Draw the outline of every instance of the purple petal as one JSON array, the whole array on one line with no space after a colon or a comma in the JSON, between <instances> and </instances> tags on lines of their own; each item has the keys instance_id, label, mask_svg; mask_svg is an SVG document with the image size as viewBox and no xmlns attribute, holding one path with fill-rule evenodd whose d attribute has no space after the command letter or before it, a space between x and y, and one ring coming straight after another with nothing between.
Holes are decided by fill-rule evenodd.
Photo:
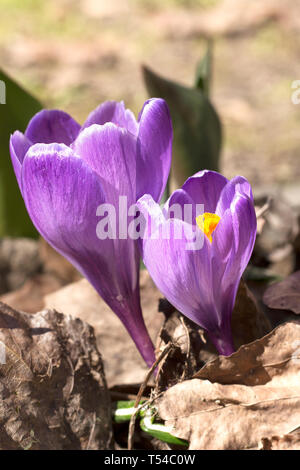
<instances>
[{"instance_id":1,"label":"purple petal","mask_svg":"<svg viewBox=\"0 0 300 470\"><path fill-rule=\"evenodd\" d=\"M221 193L228 181L225 177L220 174L213 171L205 170L197 173L188 179L183 185L182 189L187 192L195 204L204 204L204 212L215 213L218 201Z\"/></svg>"},{"instance_id":2,"label":"purple petal","mask_svg":"<svg viewBox=\"0 0 300 470\"><path fill-rule=\"evenodd\" d=\"M213 235L213 256L214 262L215 282L216 288L218 285L220 303L219 308L221 309L223 318L230 316L234 306L236 294L241 277L250 259L255 241L256 233L256 217L253 202L249 197L237 194L231 203L230 207L223 215Z\"/></svg>"},{"instance_id":3,"label":"purple petal","mask_svg":"<svg viewBox=\"0 0 300 470\"><path fill-rule=\"evenodd\" d=\"M124 128L118 127L110 122L102 126L98 125L93 125L82 131L76 140L73 145L74 150L98 175L106 195L106 201L115 204L118 208L119 196L127 196L129 205L136 202L136 138Z\"/></svg>"},{"instance_id":4,"label":"purple petal","mask_svg":"<svg viewBox=\"0 0 300 470\"><path fill-rule=\"evenodd\" d=\"M207 330L216 329L219 323L218 314L215 310L213 300L211 296L211 275L210 248L208 240L204 240L204 248L197 250L188 250L187 247L190 241L185 234L184 229L187 224L177 219L168 219L163 222L165 233L170 230L171 238L164 238L162 230L158 230L151 238L144 238L141 243L144 262L153 280L159 289L172 304L180 311ZM156 211L154 206L150 203L149 208L149 215L155 216ZM145 202L145 197L139 200L137 204L142 210L142 204ZM181 233L182 237L177 239L174 235L176 233ZM147 204L143 204L144 210Z\"/></svg>"},{"instance_id":5,"label":"purple petal","mask_svg":"<svg viewBox=\"0 0 300 470\"><path fill-rule=\"evenodd\" d=\"M14 170L20 188L21 190L21 167L26 153L29 148L32 144L24 134L16 130L10 138L10 153Z\"/></svg>"},{"instance_id":6,"label":"purple petal","mask_svg":"<svg viewBox=\"0 0 300 470\"><path fill-rule=\"evenodd\" d=\"M253 202L253 196L251 186L249 182L245 178L241 176L237 176L231 180L227 182L227 183L222 190L220 196L215 212L219 215L222 216L225 211L229 208L236 194L243 195L247 196Z\"/></svg>"},{"instance_id":7,"label":"purple petal","mask_svg":"<svg viewBox=\"0 0 300 470\"><path fill-rule=\"evenodd\" d=\"M133 113L129 110L125 108L124 103L125 102L106 101L99 106L93 111L90 114L81 129L84 129L94 124L102 125L108 122L111 122L117 125L126 129L133 134L137 136L138 128L138 124Z\"/></svg>"},{"instance_id":8,"label":"purple petal","mask_svg":"<svg viewBox=\"0 0 300 470\"><path fill-rule=\"evenodd\" d=\"M201 209L197 207L197 205L193 203L193 201L189 194L183 189L179 189L174 191L170 198L166 202L163 208L163 212L166 218L178 218L188 223L195 225L196 223L196 217L201 214Z\"/></svg>"},{"instance_id":9,"label":"purple petal","mask_svg":"<svg viewBox=\"0 0 300 470\"><path fill-rule=\"evenodd\" d=\"M183 236L179 241L173 235L175 227L187 225L177 219L165 220L150 196L145 196L138 201L138 206L147 211L150 216L159 220L157 232L154 237L143 239L141 244L144 262L152 278L160 290L173 305L185 315L205 329L221 354L230 355L234 350L231 331L231 316L239 283L243 272L248 264L254 245L256 233L256 219L251 190L249 183L244 178L235 178L226 190L232 194L232 199L229 207L223 214L219 223L214 232L211 244L205 236L203 248L198 250L186 250L187 239ZM189 202L188 193L183 190L177 190L171 197L164 209L165 213L170 203L178 203L182 205ZM161 225L172 225L173 230L169 239L162 237ZM209 198L210 203L215 204L212 198ZM214 213L214 205L209 207Z\"/></svg>"},{"instance_id":10,"label":"purple petal","mask_svg":"<svg viewBox=\"0 0 300 470\"><path fill-rule=\"evenodd\" d=\"M231 317L238 287L242 274L248 264L254 245L256 233L256 219L251 188L248 182L242 177L238 177L229 182L223 177L213 172L206 171L189 178L181 190L176 191L167 202L163 211L166 218L168 206L177 202L181 207L192 198L194 205L203 203L205 212L219 213L221 218L213 234L211 244L205 236L202 250L186 250L187 239L183 236L180 240L173 236L176 227L183 227L187 225L177 218L164 220L155 208L153 202L146 196L138 201L138 207L144 200L143 209L159 221L155 237L143 239L141 244L144 262L159 289L173 305L185 315L205 329L221 354L230 355L234 350L231 331ZM172 226L171 237L163 237L161 227Z\"/></svg>"},{"instance_id":11,"label":"purple petal","mask_svg":"<svg viewBox=\"0 0 300 470\"><path fill-rule=\"evenodd\" d=\"M123 322L147 363L152 364L154 360L154 353L153 346L145 327L140 307L138 274L139 270L139 258L136 245L133 240L115 240L109 239L101 240L97 237L96 230L100 218L96 215L98 206L106 201L100 178L87 164L84 160L75 154L68 146L56 144L36 144L30 148L25 157L22 168L23 195L27 209L32 220L36 227L42 235L54 248L71 262L91 283L102 297Z\"/></svg>"},{"instance_id":12,"label":"purple petal","mask_svg":"<svg viewBox=\"0 0 300 470\"><path fill-rule=\"evenodd\" d=\"M172 124L168 107L164 100L155 98L147 101L144 105L139 117L138 152L137 162L138 188L138 198L145 194L151 194L155 201L159 201L164 191L170 171L172 147L172 136L173 138Z\"/></svg>"},{"instance_id":13,"label":"purple petal","mask_svg":"<svg viewBox=\"0 0 300 470\"><path fill-rule=\"evenodd\" d=\"M95 244L95 251L100 244L97 240L95 228L97 223L96 212L97 206L105 201L103 191L99 179L86 163L73 153L71 149L63 144L35 144L30 148L25 157L22 168L22 180L25 204L32 219L37 228L49 242L70 259L80 259L84 246Z\"/></svg>"},{"instance_id":14,"label":"purple petal","mask_svg":"<svg viewBox=\"0 0 300 470\"><path fill-rule=\"evenodd\" d=\"M152 233L153 235L163 223L164 224L166 220L163 212L159 204L155 202L151 195L146 194L138 200L136 205L143 217L145 222L145 228L144 226L143 236L150 238ZM139 244L142 250L142 243Z\"/></svg>"},{"instance_id":15,"label":"purple petal","mask_svg":"<svg viewBox=\"0 0 300 470\"><path fill-rule=\"evenodd\" d=\"M55 110L42 110L33 117L29 123L25 133L25 136L33 143L62 143L69 146L76 138L80 130L80 125L69 115L63 111Z\"/></svg>"},{"instance_id":16,"label":"purple petal","mask_svg":"<svg viewBox=\"0 0 300 470\"><path fill-rule=\"evenodd\" d=\"M97 175L105 194L105 202L113 205L115 209L116 219L116 233L119 234L120 226L126 226L126 231L131 218L127 217L129 206L136 202L136 138L125 129L117 126L111 123L107 123L102 126L94 124L82 131L74 143L73 146L74 151ZM108 245L112 245L109 249L113 254L113 258L111 262L110 270L114 269L114 275L118 277L122 276L127 285L125 290L129 292L136 287L138 280L138 268L139 264L136 253L137 247L133 240L129 239L117 239L115 240L103 240ZM122 206L120 205L120 196L127 198ZM122 296L126 296L123 291ZM114 261L116 265L114 268Z\"/></svg>"},{"instance_id":17,"label":"purple petal","mask_svg":"<svg viewBox=\"0 0 300 470\"><path fill-rule=\"evenodd\" d=\"M183 237L182 239L164 239L160 237L142 241L143 260L153 280L159 289L175 308L207 331L211 339L220 353L227 355L231 354L234 350L230 325L231 315L223 316L218 296L220 296L211 255L211 244L205 236L203 248L198 250L186 250L187 239ZM175 232L177 226L184 226L185 224L177 219L169 220L165 223L174 227L171 233Z\"/></svg>"}]
</instances>

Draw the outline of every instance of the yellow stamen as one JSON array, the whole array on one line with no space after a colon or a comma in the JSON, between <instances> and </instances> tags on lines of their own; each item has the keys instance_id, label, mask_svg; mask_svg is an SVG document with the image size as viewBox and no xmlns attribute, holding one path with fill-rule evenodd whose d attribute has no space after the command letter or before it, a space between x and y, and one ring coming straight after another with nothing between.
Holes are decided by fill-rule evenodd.
<instances>
[{"instance_id":1,"label":"yellow stamen","mask_svg":"<svg viewBox=\"0 0 300 470\"><path fill-rule=\"evenodd\" d=\"M204 233L208 238L211 243L212 241L212 234L216 228L220 220L220 218L217 214L211 213L205 213L196 217L196 222L198 226Z\"/></svg>"}]
</instances>

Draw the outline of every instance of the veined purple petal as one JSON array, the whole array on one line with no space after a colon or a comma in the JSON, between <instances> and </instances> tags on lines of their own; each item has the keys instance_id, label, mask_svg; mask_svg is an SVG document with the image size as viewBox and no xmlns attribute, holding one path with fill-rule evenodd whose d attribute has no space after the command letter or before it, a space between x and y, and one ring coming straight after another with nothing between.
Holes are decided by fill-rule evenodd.
<instances>
[{"instance_id":1,"label":"veined purple petal","mask_svg":"<svg viewBox=\"0 0 300 470\"><path fill-rule=\"evenodd\" d=\"M105 202L105 198L101 184L97 176L82 159L75 155L71 149L63 144L35 144L28 151L23 161L22 172L23 195L27 209L36 227L49 242L70 259L75 260L82 252L86 246L95 244L95 252L98 246L95 228L97 222L96 215L96 210L99 204Z\"/></svg>"},{"instance_id":2,"label":"veined purple petal","mask_svg":"<svg viewBox=\"0 0 300 470\"><path fill-rule=\"evenodd\" d=\"M125 108L124 102L106 101L100 105L93 111L90 114L82 127L83 130L94 124L102 125L108 122L111 122L117 125L126 129L133 134L137 136L138 130L138 124L133 113L129 110Z\"/></svg>"},{"instance_id":3,"label":"veined purple petal","mask_svg":"<svg viewBox=\"0 0 300 470\"><path fill-rule=\"evenodd\" d=\"M30 216L37 229L48 242L77 268L91 283L102 297L120 318L128 330L147 363L151 365L155 360L153 346L147 332L141 313L139 297L139 259L137 247L133 240L114 240L110 239L100 240L97 236L96 230L99 219L97 215L97 208L107 200L99 177L87 164L84 160L78 156L68 147L62 144L36 144L30 148L25 157L22 168L23 197Z\"/></svg>"},{"instance_id":4,"label":"veined purple petal","mask_svg":"<svg viewBox=\"0 0 300 470\"><path fill-rule=\"evenodd\" d=\"M203 170L188 178L182 187L183 190L187 192L195 204L204 204L204 212L215 213L218 201L221 193L223 189L226 185L228 181L225 177L220 174L216 172L207 170Z\"/></svg>"},{"instance_id":5,"label":"veined purple petal","mask_svg":"<svg viewBox=\"0 0 300 470\"><path fill-rule=\"evenodd\" d=\"M147 101L144 105L139 117L138 149L137 162L137 199L145 194L151 194L155 201L159 201L163 194L170 171L173 133L172 128L172 124L168 107L166 103L163 99L154 98Z\"/></svg>"},{"instance_id":6,"label":"veined purple petal","mask_svg":"<svg viewBox=\"0 0 300 470\"><path fill-rule=\"evenodd\" d=\"M233 199L229 207L223 215L214 233L212 246L215 265L216 286L220 289L220 298L223 304L218 307L222 310L222 316L224 317L232 312L239 283L242 275L250 259L255 241L257 224L254 206L252 200L248 197L244 195L236 194Z\"/></svg>"},{"instance_id":7,"label":"veined purple petal","mask_svg":"<svg viewBox=\"0 0 300 470\"><path fill-rule=\"evenodd\" d=\"M157 231L152 234L152 238L144 238L141 242L141 246L144 262L152 278L159 289L174 306L195 322L199 323L199 309L202 313L200 326L207 329L215 328L218 323L218 312L213 315L214 302L211 296L211 271L210 252L211 248L208 239L204 239L204 245L202 249L196 250L187 249L191 241L185 231L187 224L179 219L164 219L159 213L159 207L148 194L140 199L137 204L141 211L146 216L146 211L154 220L158 216L160 221L157 225Z\"/></svg>"},{"instance_id":8,"label":"veined purple petal","mask_svg":"<svg viewBox=\"0 0 300 470\"><path fill-rule=\"evenodd\" d=\"M163 208L163 212L166 218L178 218L195 226L196 222L196 217L201 214L201 210L193 201L189 194L185 190L181 189L176 189L173 193L165 203Z\"/></svg>"},{"instance_id":9,"label":"veined purple petal","mask_svg":"<svg viewBox=\"0 0 300 470\"><path fill-rule=\"evenodd\" d=\"M25 132L25 136L33 143L43 143L47 144L52 143L62 143L69 146L76 138L80 130L80 125L69 115L63 111L55 110L43 110L39 112L31 119Z\"/></svg>"},{"instance_id":10,"label":"veined purple petal","mask_svg":"<svg viewBox=\"0 0 300 470\"><path fill-rule=\"evenodd\" d=\"M143 237L141 238L150 238L152 234L156 233L159 227L165 223L166 219L162 209L159 204L157 204L151 196L147 194L140 198L136 204L145 222L144 226ZM141 245L140 248L142 248L141 240L139 240Z\"/></svg>"},{"instance_id":11,"label":"veined purple petal","mask_svg":"<svg viewBox=\"0 0 300 470\"><path fill-rule=\"evenodd\" d=\"M182 312L189 318L210 332L217 329L220 322L218 312L215 307L210 284L212 276L208 242L209 241L205 240L205 248L197 250L187 250L186 246L189 242L188 238L177 239L172 236L171 239L164 239L160 237L147 240L143 240L143 260L153 280L159 289L172 304L177 309ZM170 233L174 233L181 228L184 232L184 223L176 219L170 219L165 222L166 227L170 226Z\"/></svg>"},{"instance_id":12,"label":"veined purple petal","mask_svg":"<svg viewBox=\"0 0 300 470\"><path fill-rule=\"evenodd\" d=\"M20 188L21 190L21 167L26 153L29 148L32 144L27 137L24 136L24 134L16 130L12 136L11 134L10 141L10 153L14 170Z\"/></svg>"},{"instance_id":13,"label":"veined purple petal","mask_svg":"<svg viewBox=\"0 0 300 470\"><path fill-rule=\"evenodd\" d=\"M164 101L153 99L146 103L137 122L132 112L125 109L124 103L106 102L91 113L82 129L67 113L43 110L32 118L24 135L16 133L11 139L11 150L13 163L27 209L36 227L48 242L72 263L91 283L107 303L120 318L130 333L147 364L151 365L155 359L153 346L146 329L142 316L139 293L139 257L137 240L127 237L128 226L132 221L136 225L138 214L131 213L126 220L128 208L136 202L137 197L148 191L157 199L161 197L166 184L170 166L172 130L168 108ZM115 225L112 230L116 236L102 239L99 234L99 224L108 224L110 230L113 223L103 212L103 205L108 206L116 216ZM121 197L128 199L120 204Z\"/></svg>"},{"instance_id":14,"label":"veined purple petal","mask_svg":"<svg viewBox=\"0 0 300 470\"><path fill-rule=\"evenodd\" d=\"M101 278L106 276L106 271L111 272L111 278L122 279L123 289L115 295L120 299L126 299L138 287L139 261L136 243L127 236L127 228L133 217L127 217L129 207L136 202L136 138L124 128L119 127L112 123L107 123L101 126L94 124L82 131L72 146L74 151L97 175L105 194L105 202L113 205L116 218L115 229L117 238L110 240L102 240L99 248L103 252L103 256L107 257L105 269L102 276L98 280L99 284L108 286L108 294L101 296L109 303L107 299L111 290L111 281L108 282ZM121 239L119 234L121 226L126 229ZM126 197L124 203L120 206L120 197ZM114 310L118 309L118 301L114 306ZM126 324L125 315L122 319Z\"/></svg>"},{"instance_id":15,"label":"veined purple petal","mask_svg":"<svg viewBox=\"0 0 300 470\"><path fill-rule=\"evenodd\" d=\"M157 211L149 196L143 196L137 204L159 221L155 237L142 239L141 246L144 262L158 288L175 307L185 315L205 329L218 350L221 354L230 355L234 350L231 329L231 317L238 287L242 274L248 264L254 245L256 233L256 219L251 188L248 182L243 177L237 177L230 182L213 172L201 172L188 180L184 185L182 190L175 191L163 210L164 217ZM204 211L215 213L217 207L225 209L219 213L221 218L212 235L211 243L205 235L203 248L187 250L187 242L184 231L178 240L174 235L176 227L184 227L188 224L177 219L167 219L167 208L172 203L187 204L192 196L193 203L206 204ZM162 227L172 226L171 236L164 237ZM204 233L198 228L199 232Z\"/></svg>"},{"instance_id":16,"label":"veined purple petal","mask_svg":"<svg viewBox=\"0 0 300 470\"><path fill-rule=\"evenodd\" d=\"M97 174L101 181L102 186L106 194L106 202L113 203L118 207L119 200L119 196L127 196L129 205L136 202L136 138L125 129L117 126L111 123L107 123L103 126L97 125L93 125L82 131L76 140L73 145L74 152L80 156Z\"/></svg>"},{"instance_id":17,"label":"veined purple petal","mask_svg":"<svg viewBox=\"0 0 300 470\"><path fill-rule=\"evenodd\" d=\"M185 238L177 240L173 237L169 239L163 239L160 235L157 239L143 240L142 245L143 260L153 280L159 289L175 308L207 331L211 339L221 354L230 355L234 350L230 325L231 314L222 318L222 310L219 310L218 291L211 255L211 244L205 236L204 247L198 250L187 250L186 246L189 241ZM166 225L186 225L177 219L166 221ZM173 228L173 232L177 229Z\"/></svg>"},{"instance_id":18,"label":"veined purple petal","mask_svg":"<svg viewBox=\"0 0 300 470\"><path fill-rule=\"evenodd\" d=\"M224 187L221 192L215 212L221 217L225 211L229 208L236 194L243 195L247 196L253 202L253 196L251 186L245 178L241 176L237 176L229 181L227 183Z\"/></svg>"}]
</instances>

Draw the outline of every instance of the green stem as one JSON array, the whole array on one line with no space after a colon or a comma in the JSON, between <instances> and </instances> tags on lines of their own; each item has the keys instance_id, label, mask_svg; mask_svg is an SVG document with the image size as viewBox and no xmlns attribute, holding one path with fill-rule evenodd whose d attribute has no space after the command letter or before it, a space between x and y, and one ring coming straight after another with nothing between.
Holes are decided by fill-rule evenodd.
<instances>
[{"instance_id":1,"label":"green stem","mask_svg":"<svg viewBox=\"0 0 300 470\"><path fill-rule=\"evenodd\" d=\"M140 424L141 429L148 434L162 441L172 445L176 445L181 446L188 447L188 442L175 436L170 433L171 429L164 425L159 423L154 423L154 418L148 411L146 415L141 421Z\"/></svg>"},{"instance_id":2,"label":"green stem","mask_svg":"<svg viewBox=\"0 0 300 470\"><path fill-rule=\"evenodd\" d=\"M188 442L182 439L176 437L172 435L169 428L163 424L154 422L153 409L149 408L145 409L144 410L143 405L146 401L141 401L138 406L139 410L137 416L141 418L140 425L141 429L149 435L169 444L182 446L186 447L188 446ZM136 409L134 406L135 401L117 401L113 413L113 418L116 423L120 423L129 422Z\"/></svg>"},{"instance_id":3,"label":"green stem","mask_svg":"<svg viewBox=\"0 0 300 470\"><path fill-rule=\"evenodd\" d=\"M119 423L127 422L129 421L136 410L135 406L134 408L135 401L117 401L114 408L113 412L113 416L114 422ZM145 401L141 401L138 408L141 408L144 402Z\"/></svg>"}]
</instances>

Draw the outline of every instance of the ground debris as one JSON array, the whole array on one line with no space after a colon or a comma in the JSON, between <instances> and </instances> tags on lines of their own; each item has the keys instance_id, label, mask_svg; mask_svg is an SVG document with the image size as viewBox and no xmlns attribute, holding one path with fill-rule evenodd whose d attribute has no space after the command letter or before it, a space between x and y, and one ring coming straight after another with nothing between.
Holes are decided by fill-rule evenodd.
<instances>
[{"instance_id":1,"label":"ground debris","mask_svg":"<svg viewBox=\"0 0 300 470\"><path fill-rule=\"evenodd\" d=\"M299 380L300 366L300 322L291 322L280 326L264 337L242 347L235 353L228 357L221 356L207 364L196 374L194 379L182 382L168 389L160 400L159 413L167 425L173 428L173 434L190 442L190 449L251 449L260 448L262 439L270 438L287 434L300 425L300 384Z\"/></svg>"},{"instance_id":2,"label":"ground debris","mask_svg":"<svg viewBox=\"0 0 300 470\"><path fill-rule=\"evenodd\" d=\"M34 450L45 449L109 449L111 445L111 416L109 396L105 380L101 356L97 348L92 327L80 320L64 315L53 310L45 310L34 315L21 313L0 302L0 344L2 351L0 369L0 449L30 449Z\"/></svg>"}]
</instances>

